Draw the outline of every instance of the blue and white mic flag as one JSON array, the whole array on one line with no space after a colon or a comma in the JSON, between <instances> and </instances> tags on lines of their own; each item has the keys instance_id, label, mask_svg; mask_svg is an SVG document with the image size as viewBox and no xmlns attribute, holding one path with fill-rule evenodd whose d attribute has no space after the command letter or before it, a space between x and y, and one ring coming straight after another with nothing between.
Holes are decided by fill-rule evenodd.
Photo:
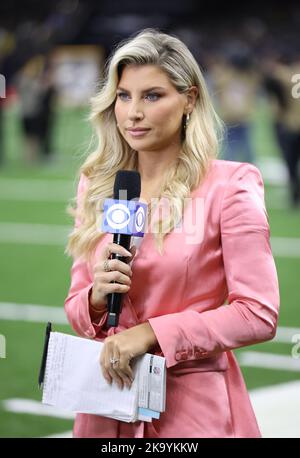
<instances>
[{"instance_id":1,"label":"blue and white mic flag","mask_svg":"<svg viewBox=\"0 0 300 458\"><path fill-rule=\"evenodd\" d=\"M143 237L144 235L147 211L147 204L146 204L133 200L105 199L103 207L104 213L102 225L102 231L108 233L116 233L125 234L133 236Z\"/></svg>"}]
</instances>

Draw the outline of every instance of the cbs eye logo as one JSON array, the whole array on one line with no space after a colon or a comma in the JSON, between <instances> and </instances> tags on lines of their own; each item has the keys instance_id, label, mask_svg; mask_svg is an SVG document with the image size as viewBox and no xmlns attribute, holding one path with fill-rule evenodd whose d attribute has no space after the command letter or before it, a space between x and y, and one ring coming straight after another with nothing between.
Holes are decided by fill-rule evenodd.
<instances>
[{"instance_id":1,"label":"cbs eye logo","mask_svg":"<svg viewBox=\"0 0 300 458\"><path fill-rule=\"evenodd\" d=\"M143 207L139 207L139 208L135 215L135 221L134 223L136 232L141 232L143 229L145 221L145 211Z\"/></svg>"},{"instance_id":2,"label":"cbs eye logo","mask_svg":"<svg viewBox=\"0 0 300 458\"><path fill-rule=\"evenodd\" d=\"M123 229L130 224L131 220L131 215L130 211L127 206L119 203L117 204L113 204L107 211L106 216L108 225L115 230L119 230ZM139 207L137 211L134 214L134 227L136 232L139 232L143 230L145 219L145 211L143 207Z\"/></svg>"},{"instance_id":3,"label":"cbs eye logo","mask_svg":"<svg viewBox=\"0 0 300 458\"><path fill-rule=\"evenodd\" d=\"M113 204L108 210L106 216L108 224L114 229L119 230L124 228L129 224L130 220L130 212L128 208L124 205L120 204Z\"/></svg>"}]
</instances>

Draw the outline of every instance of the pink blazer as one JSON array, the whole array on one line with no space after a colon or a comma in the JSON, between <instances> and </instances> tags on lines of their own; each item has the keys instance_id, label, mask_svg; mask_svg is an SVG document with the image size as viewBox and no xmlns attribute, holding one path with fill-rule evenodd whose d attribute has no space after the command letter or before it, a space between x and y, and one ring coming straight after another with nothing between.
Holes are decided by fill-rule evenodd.
<instances>
[{"instance_id":1,"label":"pink blazer","mask_svg":"<svg viewBox=\"0 0 300 458\"><path fill-rule=\"evenodd\" d=\"M185 212L182 224L167 236L164 255L157 253L152 233L146 233L132 262L133 277L130 291L125 295L118 328L105 331L103 326L106 316L98 323L92 323L88 311L88 293L93 283L92 266L79 259L74 262L71 272L71 286L65 302L65 309L69 320L76 333L87 338L103 340L106 336L148 320L154 330L160 346L157 353L165 356L167 368L167 393L166 412L151 423L141 422L130 424L94 415L78 414L75 421L74 437L259 437L260 433L241 373L232 350L241 347L272 339L275 335L279 308L279 290L276 269L270 246L268 216L265 208L263 182L259 170L251 164L225 161L216 159L212 163L204 181L191 195L191 203ZM97 246L92 265L105 244L112 240L112 234L107 234ZM196 235L184 221L197 214L198 218L195 225ZM81 177L78 189L78 200L86 184L86 177Z\"/></svg>"}]
</instances>

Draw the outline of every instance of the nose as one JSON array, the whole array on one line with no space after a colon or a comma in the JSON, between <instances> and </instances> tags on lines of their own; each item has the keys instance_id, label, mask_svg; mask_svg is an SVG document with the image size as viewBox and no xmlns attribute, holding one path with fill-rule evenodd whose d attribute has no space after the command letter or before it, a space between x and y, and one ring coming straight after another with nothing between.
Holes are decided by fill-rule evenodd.
<instances>
[{"instance_id":1,"label":"nose","mask_svg":"<svg viewBox=\"0 0 300 458\"><path fill-rule=\"evenodd\" d=\"M132 100L129 107L128 113L128 117L131 121L143 119L144 115L138 102L133 100Z\"/></svg>"}]
</instances>

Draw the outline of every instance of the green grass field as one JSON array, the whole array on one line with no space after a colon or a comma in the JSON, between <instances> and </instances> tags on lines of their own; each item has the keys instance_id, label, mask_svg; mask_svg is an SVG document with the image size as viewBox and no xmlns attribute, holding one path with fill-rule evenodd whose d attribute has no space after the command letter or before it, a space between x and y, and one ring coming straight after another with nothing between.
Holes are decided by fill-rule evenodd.
<instances>
[{"instance_id":1,"label":"green grass field","mask_svg":"<svg viewBox=\"0 0 300 458\"><path fill-rule=\"evenodd\" d=\"M19 224L54 226L58 225L69 226L72 221L65 211L68 198L74 195L75 174L81 161L81 154L89 144L91 130L85 120L86 110L62 110L56 113L53 141L53 148L56 154L55 159L51 164L39 166L29 166L24 163L22 137L15 109L11 109L5 116L5 145L7 160L5 166L0 171L0 229L2 223L14 223L15 227ZM6 339L6 358L0 359L0 437L38 437L61 433L72 428L73 421L64 419L27 413L15 412L8 409L4 401L10 399L26 399L40 401L42 395L37 386L37 380L44 336L45 323L22 321L22 311L18 320L1 319L0 332ZM9 303L47 305L62 308L69 286L69 272L72 263L64 254L64 244L49 245L41 243L16 241L6 242L0 236L0 303ZM299 297L298 290L300 275L300 256L298 252L298 256L275 256L280 283L281 301L280 326L300 328ZM266 183L265 190L272 237L295 238L300 239L300 210L289 210L286 191L282 189L283 208L271 207L276 203L278 190ZM299 370L292 371L243 366L242 368L249 390L299 379ZM253 140L259 157L279 157L278 149L270 127L270 121L266 107L262 106L254 121L253 132ZM253 351L290 356L293 342L268 342L250 348ZM31 194L28 189L35 182L38 187L41 179L47 184L43 196ZM72 332L68 325L55 325L55 331ZM61 199L53 196L58 187L65 185ZM21 192L12 195L11 190L17 181ZM235 352L238 356L244 351L248 351L249 347Z\"/></svg>"}]
</instances>

